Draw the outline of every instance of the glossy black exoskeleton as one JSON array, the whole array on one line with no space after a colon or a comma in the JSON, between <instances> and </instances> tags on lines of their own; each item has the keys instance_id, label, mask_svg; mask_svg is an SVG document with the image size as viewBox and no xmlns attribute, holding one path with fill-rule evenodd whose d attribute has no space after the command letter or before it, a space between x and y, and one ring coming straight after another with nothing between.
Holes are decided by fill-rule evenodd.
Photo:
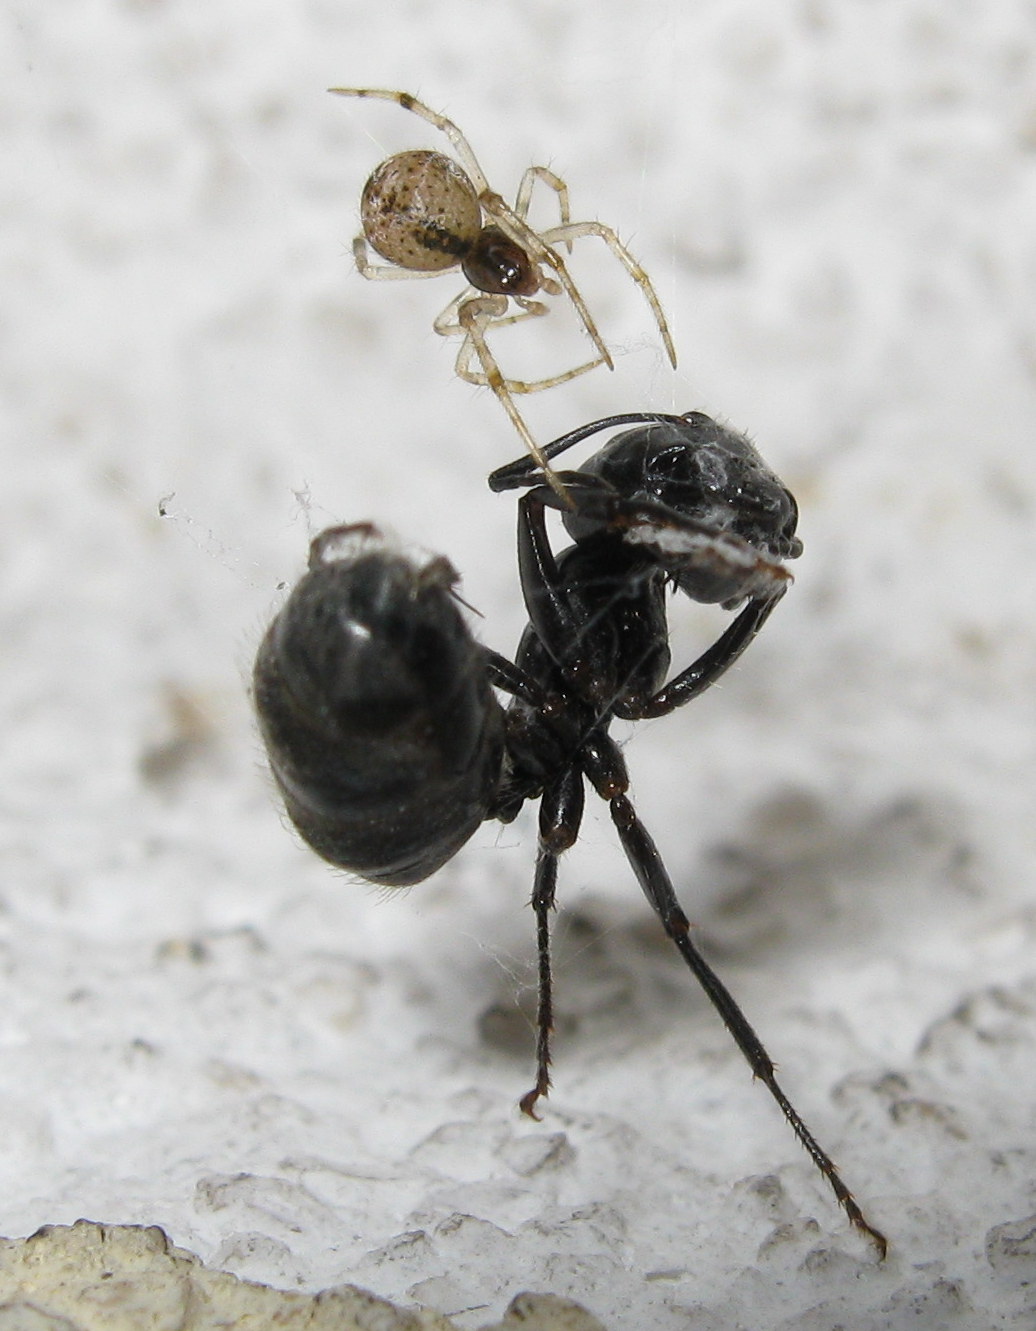
<instances>
[{"instance_id":1,"label":"glossy black exoskeleton","mask_svg":"<svg viewBox=\"0 0 1036 1331\"><path fill-rule=\"evenodd\" d=\"M795 501L747 439L701 414L632 413L591 423L553 442L543 451L551 458L602 430L631 424L578 470L558 472L561 494L526 457L492 474L492 489L520 488L517 554L528 620L514 663L474 642L450 595L455 576L444 559L421 565L390 551L368 526L356 552L340 542L352 529L333 529L315 540L310 568L265 637L256 665L256 702L272 768L298 830L323 857L378 883L414 883L445 863L483 818L511 821L527 800L539 799L539 844L532 899L537 921L539 1002L536 1082L520 1103L530 1116L548 1087L553 1020L550 932L559 858L578 838L586 782L606 802L630 866L661 923L851 1219L885 1254L885 1238L867 1222L836 1168L780 1088L766 1050L726 987L697 950L660 854L629 800L627 766L608 730L613 720L664 716L704 692L734 663L768 618L791 581L783 562L800 555ZM666 596L669 589L739 612L702 656L667 680L670 661ZM555 555L545 521L548 508L560 511L575 544ZM511 696L504 713L491 688Z\"/></svg>"},{"instance_id":2,"label":"glossy black exoskeleton","mask_svg":"<svg viewBox=\"0 0 1036 1331\"><path fill-rule=\"evenodd\" d=\"M487 793L498 782L503 745L502 714L487 677L481 648L475 643L451 591L458 577L446 559L435 558L421 566L388 548L374 527L359 524L325 530L312 543L308 571L266 633L254 667L254 692L262 735L287 811L303 837L324 858L381 885L400 886L422 881L453 856L486 816Z\"/></svg>"}]
</instances>

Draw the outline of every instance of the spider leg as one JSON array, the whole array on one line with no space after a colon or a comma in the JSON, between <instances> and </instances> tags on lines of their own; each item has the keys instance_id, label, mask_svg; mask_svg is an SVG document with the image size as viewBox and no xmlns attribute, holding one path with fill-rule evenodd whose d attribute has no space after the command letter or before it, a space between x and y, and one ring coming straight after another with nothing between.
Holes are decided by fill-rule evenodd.
<instances>
[{"instance_id":1,"label":"spider leg","mask_svg":"<svg viewBox=\"0 0 1036 1331\"><path fill-rule=\"evenodd\" d=\"M500 316L490 316L486 304L482 308L487 314L485 326L502 327L529 318L542 316L548 314L548 307L541 302L519 297L510 298L516 301L522 309L516 313L506 313L509 307L509 298L482 293L469 286L444 309L434 322L434 331L443 336L467 335L467 330L460 321L459 312L466 302L473 300L492 301L501 312ZM484 378L474 379L463 373L462 375L468 382L485 383ZM471 360L469 350L465 360Z\"/></svg>"},{"instance_id":2,"label":"spider leg","mask_svg":"<svg viewBox=\"0 0 1036 1331\"><path fill-rule=\"evenodd\" d=\"M485 337L484 328L493 316L506 310L507 297L491 296L477 296L461 302L457 310L458 321L471 343L484 371L485 381L507 413L513 425L543 473L544 477L564 507L569 507L563 488L525 423L514 402L511 393ZM458 356L458 375L467 354L463 343Z\"/></svg>"},{"instance_id":3,"label":"spider leg","mask_svg":"<svg viewBox=\"0 0 1036 1331\"><path fill-rule=\"evenodd\" d=\"M615 703L615 714L623 720L638 720L664 716L697 697L713 684L734 664L762 627L783 595L783 588L773 595L751 599L716 642L690 665L667 683L652 697L641 699L628 699Z\"/></svg>"},{"instance_id":4,"label":"spider leg","mask_svg":"<svg viewBox=\"0 0 1036 1331\"><path fill-rule=\"evenodd\" d=\"M527 221L532 192L537 179L556 192L561 225L569 225L570 219L568 188L563 179L547 168L533 165L529 167L524 174L517 194L514 212L522 221ZM572 240L566 242L568 253L572 252Z\"/></svg>"},{"instance_id":5,"label":"spider leg","mask_svg":"<svg viewBox=\"0 0 1036 1331\"><path fill-rule=\"evenodd\" d=\"M570 242L582 236L598 236L604 241L624 266L632 279L639 286L651 308L671 365L675 368L677 361L676 351L660 301L647 273L636 261L611 228L599 222L582 222L565 224L540 234L540 240L549 247L558 241Z\"/></svg>"},{"instance_id":6,"label":"spider leg","mask_svg":"<svg viewBox=\"0 0 1036 1331\"><path fill-rule=\"evenodd\" d=\"M537 233L497 193L490 192L480 196L480 203L486 213L494 218L506 235L525 250L536 263L545 264L553 269L561 286L576 310L582 324L608 368L613 370L614 362L575 283L569 274L562 256L548 243L543 242ZM549 285L545 279L542 286L549 290Z\"/></svg>"},{"instance_id":7,"label":"spider leg","mask_svg":"<svg viewBox=\"0 0 1036 1331\"><path fill-rule=\"evenodd\" d=\"M522 395L538 392L564 383L603 364L599 357L558 375L535 381L523 381L505 378L504 385L510 393ZM455 373L467 382L485 387L489 382L484 373L470 369L470 363L476 352L470 339L466 337L457 358ZM517 321L526 315L515 315L499 321L492 321L486 327L497 328Z\"/></svg>"},{"instance_id":8,"label":"spider leg","mask_svg":"<svg viewBox=\"0 0 1036 1331\"><path fill-rule=\"evenodd\" d=\"M394 102L404 109L413 113L432 125L447 137L462 161L478 193L489 190L488 182L467 139L456 125L446 117L436 112L410 94L396 90L336 87L327 90L333 94L368 99L380 99Z\"/></svg>"},{"instance_id":9,"label":"spider leg","mask_svg":"<svg viewBox=\"0 0 1036 1331\"><path fill-rule=\"evenodd\" d=\"M493 310L504 313L508 306L508 297L481 293L471 286L466 286L460 294L447 305L435 319L433 325L434 331L441 336L447 337L460 335L467 338L467 329L460 321L459 312L468 301L480 301L480 311L486 316L487 322Z\"/></svg>"},{"instance_id":10,"label":"spider leg","mask_svg":"<svg viewBox=\"0 0 1036 1331\"><path fill-rule=\"evenodd\" d=\"M545 379L533 381L522 381L506 378L503 383L510 393L521 395L530 394L557 386L596 368L604 363L600 358L596 358L560 375ZM461 378L474 385L487 386L489 381L484 374L470 369L470 362L476 351L470 344L462 348L463 356L458 355L458 363L455 367L455 373Z\"/></svg>"},{"instance_id":11,"label":"spider leg","mask_svg":"<svg viewBox=\"0 0 1036 1331\"><path fill-rule=\"evenodd\" d=\"M830 1185L851 1223L871 1239L883 1260L887 1251L887 1240L867 1220L829 1155L823 1150L776 1080L774 1065L766 1049L737 1002L691 941L689 922L678 901L675 891L654 841L637 816L626 792L628 784L624 761L615 743L598 733L597 743L584 750L584 770L597 791L607 802L626 857L653 910L724 1023L751 1068L754 1076L764 1083L803 1147Z\"/></svg>"},{"instance_id":12,"label":"spider leg","mask_svg":"<svg viewBox=\"0 0 1036 1331\"><path fill-rule=\"evenodd\" d=\"M487 314L483 322L484 329L498 328L517 323L527 318L540 317L549 313L548 307L541 302L519 297L511 297L522 307L519 313L502 313L507 307L507 297L484 295L469 287L439 315L434 324L435 331L444 336L463 334L464 340L456 360L455 373L465 381L478 386L491 386L486 372L471 370L471 362L478 352L469 330L460 320L460 311L468 301L495 302L494 307L501 310L500 316ZM503 378L504 387L511 394L529 394L562 384L577 376L595 368L603 362L599 357L556 376L534 381L525 381ZM487 312L488 306L484 303L481 308Z\"/></svg>"},{"instance_id":13,"label":"spider leg","mask_svg":"<svg viewBox=\"0 0 1036 1331\"><path fill-rule=\"evenodd\" d=\"M561 854L575 842L583 815L584 793L582 774L578 768L570 767L542 796L539 818L539 848L535 873L532 903L537 923L538 995L536 1063L536 1083L519 1101L521 1111L534 1119L540 1119L535 1110L537 1101L548 1094L551 1085L549 1072L551 1060L550 1041L553 1027L552 977L550 957L550 922L555 903L558 861Z\"/></svg>"},{"instance_id":14,"label":"spider leg","mask_svg":"<svg viewBox=\"0 0 1036 1331\"><path fill-rule=\"evenodd\" d=\"M370 262L365 237L359 236L353 240L352 249L355 265L360 275L369 280L405 280L430 278L440 276L444 270L423 271L403 268L396 265L379 265Z\"/></svg>"}]
</instances>

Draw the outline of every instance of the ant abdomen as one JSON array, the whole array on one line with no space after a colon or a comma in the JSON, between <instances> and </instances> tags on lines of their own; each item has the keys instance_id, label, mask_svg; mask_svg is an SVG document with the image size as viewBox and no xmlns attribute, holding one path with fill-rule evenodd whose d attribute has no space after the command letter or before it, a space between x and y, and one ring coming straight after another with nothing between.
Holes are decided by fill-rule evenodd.
<instances>
[{"instance_id":1,"label":"ant abdomen","mask_svg":"<svg viewBox=\"0 0 1036 1331\"><path fill-rule=\"evenodd\" d=\"M501 709L489 685L482 655L451 592L457 576L443 557L421 565L387 546L375 529L365 524L326 530L312 543L309 569L271 625L260 647L254 670L255 702L270 764L292 822L309 845L329 862L382 885L405 885L423 880L451 858L484 818L499 777L503 741Z\"/></svg>"}]
</instances>

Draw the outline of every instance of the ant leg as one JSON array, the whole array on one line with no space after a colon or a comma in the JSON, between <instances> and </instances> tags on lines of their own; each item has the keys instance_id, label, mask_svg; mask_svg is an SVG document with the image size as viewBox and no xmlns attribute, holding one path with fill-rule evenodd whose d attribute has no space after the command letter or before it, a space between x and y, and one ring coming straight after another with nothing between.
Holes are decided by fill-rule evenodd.
<instances>
[{"instance_id":1,"label":"ant leg","mask_svg":"<svg viewBox=\"0 0 1036 1331\"><path fill-rule=\"evenodd\" d=\"M551 546L546 527L545 512L547 506L557 507L554 496L541 485L519 499L518 538L518 561L521 589L531 624L544 648L559 666L578 660L585 626L583 619L574 612ZM565 486L570 479L579 480L577 473L560 473L560 482ZM579 509L569 497L566 489L565 496L571 508Z\"/></svg>"},{"instance_id":2,"label":"ant leg","mask_svg":"<svg viewBox=\"0 0 1036 1331\"><path fill-rule=\"evenodd\" d=\"M664 716L697 697L718 680L737 660L761 629L783 595L783 589L769 597L756 597L745 606L716 642L688 667L667 683L652 697L641 699L628 699L615 705L615 714L623 720L640 720Z\"/></svg>"},{"instance_id":3,"label":"ant leg","mask_svg":"<svg viewBox=\"0 0 1036 1331\"><path fill-rule=\"evenodd\" d=\"M554 474L562 479L566 503L573 517L619 536L631 552L639 550L677 583L682 574L706 574L715 594L704 599L720 601L733 607L747 598L772 599L781 596L792 580L781 559L758 548L734 533L714 527L705 521L680 514L652 499L626 499L605 479L589 473L567 471ZM540 486L531 489L527 498L536 496L537 502L558 508L557 501Z\"/></svg>"},{"instance_id":4,"label":"ant leg","mask_svg":"<svg viewBox=\"0 0 1036 1331\"><path fill-rule=\"evenodd\" d=\"M549 1070L551 1061L550 1038L553 1031L552 978L550 958L550 913L554 908L558 857L541 844L536 863L532 903L536 918L538 973L537 1030L536 1049L536 1079L533 1087L520 1098L519 1107L524 1114L538 1121L540 1117L535 1108L538 1099L548 1096L551 1085Z\"/></svg>"},{"instance_id":5,"label":"ant leg","mask_svg":"<svg viewBox=\"0 0 1036 1331\"><path fill-rule=\"evenodd\" d=\"M539 845L532 900L537 922L538 992L536 1063L536 1083L519 1101L522 1112L534 1119L540 1119L535 1109L538 1100L549 1093L551 1053L550 1042L553 1028L552 977L550 957L550 918L555 906L558 857L576 841L583 813L584 791L581 771L574 767L568 769L555 784L546 790L541 801L539 820Z\"/></svg>"},{"instance_id":6,"label":"ant leg","mask_svg":"<svg viewBox=\"0 0 1036 1331\"><path fill-rule=\"evenodd\" d=\"M558 861L562 853L574 844L581 824L584 806L583 776L580 768L570 767L542 795L539 814L539 845L531 902L536 916L538 971L536 1078L534 1085L519 1101L522 1112L537 1120L536 1105L550 1090L551 1038L553 1030L553 990L550 948L550 918L555 906ZM483 648L484 658L490 683L516 697L529 706L540 709L548 700L539 684L515 664L488 648ZM499 817L506 811L505 822L514 816L524 797L520 793L514 807L504 806L494 814Z\"/></svg>"},{"instance_id":7,"label":"ant leg","mask_svg":"<svg viewBox=\"0 0 1036 1331\"><path fill-rule=\"evenodd\" d=\"M673 575L696 566L729 581L730 594L738 601L745 597L755 598L709 653L667 686L654 704L660 710L640 711L650 700L635 699L615 705L615 713L625 719L661 715L695 696L723 673L752 639L791 580L782 563L729 532L720 531L649 500L626 501L602 478L580 472L554 473L564 493L564 502L574 518L590 521L618 533L631 548L643 546L646 554L655 551L659 567ZM555 661L562 665L578 658L582 625L573 621L546 532L544 508L560 508L560 501L541 484L528 491L519 502L518 554L522 589L533 626ZM695 682L699 666L703 682Z\"/></svg>"},{"instance_id":8,"label":"ant leg","mask_svg":"<svg viewBox=\"0 0 1036 1331\"><path fill-rule=\"evenodd\" d=\"M582 752L583 769L602 798L607 800L624 852L641 887L664 928L713 1005L754 1073L766 1086L803 1147L828 1182L851 1223L869 1237L883 1260L887 1251L886 1237L868 1222L829 1155L821 1147L776 1080L774 1065L762 1042L734 998L691 941L689 922L679 903L672 884L653 839L638 818L626 793L628 780L622 756L614 742L598 733Z\"/></svg>"},{"instance_id":9,"label":"ant leg","mask_svg":"<svg viewBox=\"0 0 1036 1331\"><path fill-rule=\"evenodd\" d=\"M516 664L489 648L483 647L484 656L489 682L495 687L519 699L531 707L539 707L543 701L543 689Z\"/></svg>"},{"instance_id":10,"label":"ant leg","mask_svg":"<svg viewBox=\"0 0 1036 1331\"><path fill-rule=\"evenodd\" d=\"M667 413L637 412L618 414L598 420L576 428L544 446L542 451L549 458L554 458L571 447L604 430L626 425L643 424L670 424L682 427L685 418ZM489 478L490 488L495 492L539 483L540 477L535 474L528 458L523 457L494 471Z\"/></svg>"}]
</instances>

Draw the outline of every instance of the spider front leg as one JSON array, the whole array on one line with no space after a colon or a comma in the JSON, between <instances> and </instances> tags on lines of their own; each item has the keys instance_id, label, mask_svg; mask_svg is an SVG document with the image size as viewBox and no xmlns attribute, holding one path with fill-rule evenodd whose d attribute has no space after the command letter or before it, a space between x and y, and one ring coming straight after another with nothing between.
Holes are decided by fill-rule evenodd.
<instances>
[{"instance_id":1,"label":"spider front leg","mask_svg":"<svg viewBox=\"0 0 1036 1331\"><path fill-rule=\"evenodd\" d=\"M479 202L485 213L491 217L511 240L524 250L537 265L548 265L556 275L557 281L541 277L541 287L552 294L559 294L558 283L575 308L582 325L609 369L614 369L614 362L575 283L569 274L563 258L547 243L495 192L490 191L479 196Z\"/></svg>"},{"instance_id":2,"label":"spider front leg","mask_svg":"<svg viewBox=\"0 0 1036 1331\"><path fill-rule=\"evenodd\" d=\"M538 180L556 193L561 225L568 225L570 221L570 210L567 184L561 178L547 168L535 165L528 168L523 176L516 199L515 212L520 219L527 221L532 192ZM572 241L568 241L565 246L570 254L572 250Z\"/></svg>"},{"instance_id":3,"label":"spider front leg","mask_svg":"<svg viewBox=\"0 0 1036 1331\"><path fill-rule=\"evenodd\" d=\"M640 288L650 306L671 365L675 368L677 363L676 351L660 301L647 273L636 261L611 228L599 222L583 222L562 225L540 234L540 240L548 247L559 241L571 242L583 236L597 236L605 242L624 266L632 279Z\"/></svg>"},{"instance_id":4,"label":"spider front leg","mask_svg":"<svg viewBox=\"0 0 1036 1331\"><path fill-rule=\"evenodd\" d=\"M482 302L481 309L485 316L482 320L484 327L502 327L516 323L528 318L541 317L548 313L548 307L541 302L522 297L513 297L485 294L472 287L468 287L436 317L433 325L435 332L443 336L463 335L469 344L467 330L460 318L460 312L467 303L474 301ZM462 374L459 367L460 361L459 357L456 372L468 382L484 385L489 381L472 370ZM520 307L518 312L508 314L510 299ZM465 355L465 367L469 363L473 352L469 345ZM505 380L509 387L517 381ZM500 315L494 314L492 310L500 310Z\"/></svg>"},{"instance_id":5,"label":"spider front leg","mask_svg":"<svg viewBox=\"0 0 1036 1331\"><path fill-rule=\"evenodd\" d=\"M542 450L531 434L512 398L510 389L488 344L484 332L486 326L507 313L508 296L480 295L461 301L457 310L457 321L466 336L458 355L457 374L467 363L466 345L469 341L479 359L485 377L484 382L493 392L507 413L513 425L563 506L568 507L568 501L563 488ZM440 320L436 320L436 330L441 331ZM525 315L534 316L536 311L528 310Z\"/></svg>"},{"instance_id":6,"label":"spider front leg","mask_svg":"<svg viewBox=\"0 0 1036 1331\"><path fill-rule=\"evenodd\" d=\"M445 135L457 153L478 193L489 190L488 182L467 139L454 122L433 110L410 94L396 90L336 87L327 90L331 93L343 96L391 101L429 123Z\"/></svg>"},{"instance_id":7,"label":"spider front leg","mask_svg":"<svg viewBox=\"0 0 1036 1331\"><path fill-rule=\"evenodd\" d=\"M497 298L475 294L469 288L447 307L435 321L435 331L445 336L463 334L464 340L458 354L455 366L457 376L474 385L491 386L487 373L471 369L471 362L477 356L481 357L468 328L461 322L460 312L468 302L493 300ZM515 380L504 376L503 385L508 392L516 394L529 394L560 385L603 364L599 357L555 376L533 381ZM548 307L541 302L521 297L511 297L521 308L520 312L480 319L483 330L500 328L549 313Z\"/></svg>"}]
</instances>

